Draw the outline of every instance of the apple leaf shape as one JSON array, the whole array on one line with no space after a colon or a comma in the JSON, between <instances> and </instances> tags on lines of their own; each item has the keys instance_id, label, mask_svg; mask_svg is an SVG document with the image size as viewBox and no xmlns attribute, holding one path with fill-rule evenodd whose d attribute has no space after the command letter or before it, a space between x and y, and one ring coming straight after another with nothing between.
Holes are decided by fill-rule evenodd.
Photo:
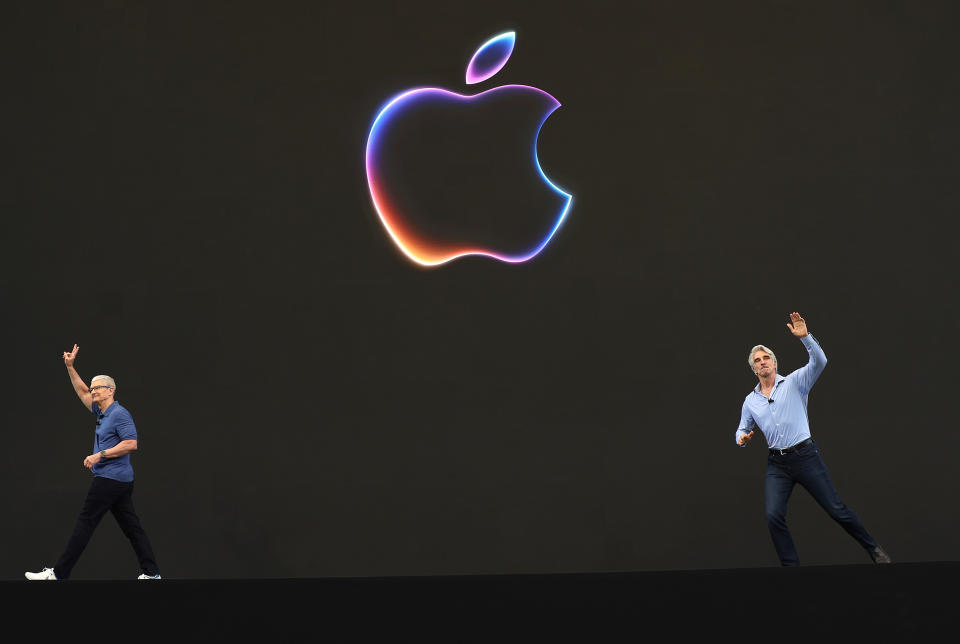
<instances>
[{"instance_id":1,"label":"apple leaf shape","mask_svg":"<svg viewBox=\"0 0 960 644\"><path fill-rule=\"evenodd\" d=\"M493 37L480 46L474 54L467 67L466 74L466 84L473 84L481 82L495 75L506 63L513 51L516 39L515 31L508 31Z\"/></svg>"}]
</instances>

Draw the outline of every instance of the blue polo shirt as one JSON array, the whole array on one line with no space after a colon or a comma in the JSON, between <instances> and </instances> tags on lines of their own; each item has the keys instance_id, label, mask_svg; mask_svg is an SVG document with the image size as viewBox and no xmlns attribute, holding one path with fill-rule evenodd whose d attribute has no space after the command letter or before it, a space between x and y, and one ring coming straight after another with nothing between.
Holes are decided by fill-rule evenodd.
<instances>
[{"instance_id":1,"label":"blue polo shirt","mask_svg":"<svg viewBox=\"0 0 960 644\"><path fill-rule=\"evenodd\" d=\"M104 412L96 403L92 403L92 411L97 420L95 433L94 454L113 447L125 440L137 440L137 432L131 414L115 400ZM100 476L124 482L134 481L134 474L130 461L130 455L126 454L120 457L103 459L91 469L94 476Z\"/></svg>"},{"instance_id":2,"label":"blue polo shirt","mask_svg":"<svg viewBox=\"0 0 960 644\"><path fill-rule=\"evenodd\" d=\"M781 449L793 446L811 436L807 411L809 392L826 366L827 359L821 347L811 334L800 338L809 355L808 364L785 376L778 374L775 379L775 385L769 398L762 395L759 383L746 397L742 406L740 422L735 435L736 442L744 434L757 427L762 431L769 448Z\"/></svg>"}]
</instances>

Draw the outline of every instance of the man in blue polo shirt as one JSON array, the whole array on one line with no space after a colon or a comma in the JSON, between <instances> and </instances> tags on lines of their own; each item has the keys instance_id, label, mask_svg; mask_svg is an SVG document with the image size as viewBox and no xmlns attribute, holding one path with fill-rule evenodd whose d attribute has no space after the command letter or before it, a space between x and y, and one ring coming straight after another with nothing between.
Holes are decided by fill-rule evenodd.
<instances>
[{"instance_id":1,"label":"man in blue polo shirt","mask_svg":"<svg viewBox=\"0 0 960 644\"><path fill-rule=\"evenodd\" d=\"M161 579L150 542L135 511L132 501L134 474L130 461L130 454L138 449L137 429L129 411L114 399L116 386L112 377L104 375L95 376L88 387L73 367L79 347L75 344L71 352L64 352L63 359L76 394L96 418L96 424L93 453L84 459L83 465L92 472L93 478L84 504L76 521L73 533L60 557L53 568L45 568L39 573L26 572L26 578L32 580L67 580L104 514L109 510L117 521L124 535L130 540L142 570L139 579Z\"/></svg>"},{"instance_id":2,"label":"man in blue polo shirt","mask_svg":"<svg viewBox=\"0 0 960 644\"><path fill-rule=\"evenodd\" d=\"M794 311L787 326L791 333L801 341L809 354L808 364L784 376L777 374L777 361L774 352L761 344L751 348L748 363L760 382L746 397L742 406L740 423L735 435L736 443L742 447L747 445L753 436L755 427L760 427L768 446L768 452L765 486L765 509L768 528L782 566L799 566L799 557L786 522L787 503L795 484L801 484L826 512L864 548L875 563L890 563L890 559L864 527L854 511L842 502L833 484L816 442L812 438L808 423L807 406L809 392L827 363L825 354L808 330L804 318Z\"/></svg>"}]
</instances>

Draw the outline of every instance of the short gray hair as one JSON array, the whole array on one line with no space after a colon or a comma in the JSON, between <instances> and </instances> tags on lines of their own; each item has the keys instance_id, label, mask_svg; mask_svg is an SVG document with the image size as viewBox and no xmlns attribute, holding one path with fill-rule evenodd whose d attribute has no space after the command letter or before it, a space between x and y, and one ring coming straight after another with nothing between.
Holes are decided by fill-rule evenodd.
<instances>
[{"instance_id":1,"label":"short gray hair","mask_svg":"<svg viewBox=\"0 0 960 644\"><path fill-rule=\"evenodd\" d=\"M105 381L107 386L112 387L110 388L116 389L116 385L114 379L107 375L97 375L91 380L91 384L98 381Z\"/></svg>"},{"instance_id":2,"label":"short gray hair","mask_svg":"<svg viewBox=\"0 0 960 644\"><path fill-rule=\"evenodd\" d=\"M769 348L762 344L758 344L753 347L750 351L748 358L748 365L752 371L754 371L753 364L753 358L754 354L758 351L763 351L769 354L773 360L776 365L777 359L773 351Z\"/></svg>"}]
</instances>

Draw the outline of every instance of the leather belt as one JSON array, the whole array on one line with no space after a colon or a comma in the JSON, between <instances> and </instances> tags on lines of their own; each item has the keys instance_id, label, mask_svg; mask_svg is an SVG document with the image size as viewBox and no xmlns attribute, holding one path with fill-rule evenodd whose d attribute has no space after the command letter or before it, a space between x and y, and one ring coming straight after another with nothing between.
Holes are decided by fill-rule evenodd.
<instances>
[{"instance_id":1,"label":"leather belt","mask_svg":"<svg viewBox=\"0 0 960 644\"><path fill-rule=\"evenodd\" d=\"M813 438L809 438L790 447L781 449L769 449L769 453L775 455L785 455L795 451L799 448L807 445L813 442Z\"/></svg>"}]
</instances>

